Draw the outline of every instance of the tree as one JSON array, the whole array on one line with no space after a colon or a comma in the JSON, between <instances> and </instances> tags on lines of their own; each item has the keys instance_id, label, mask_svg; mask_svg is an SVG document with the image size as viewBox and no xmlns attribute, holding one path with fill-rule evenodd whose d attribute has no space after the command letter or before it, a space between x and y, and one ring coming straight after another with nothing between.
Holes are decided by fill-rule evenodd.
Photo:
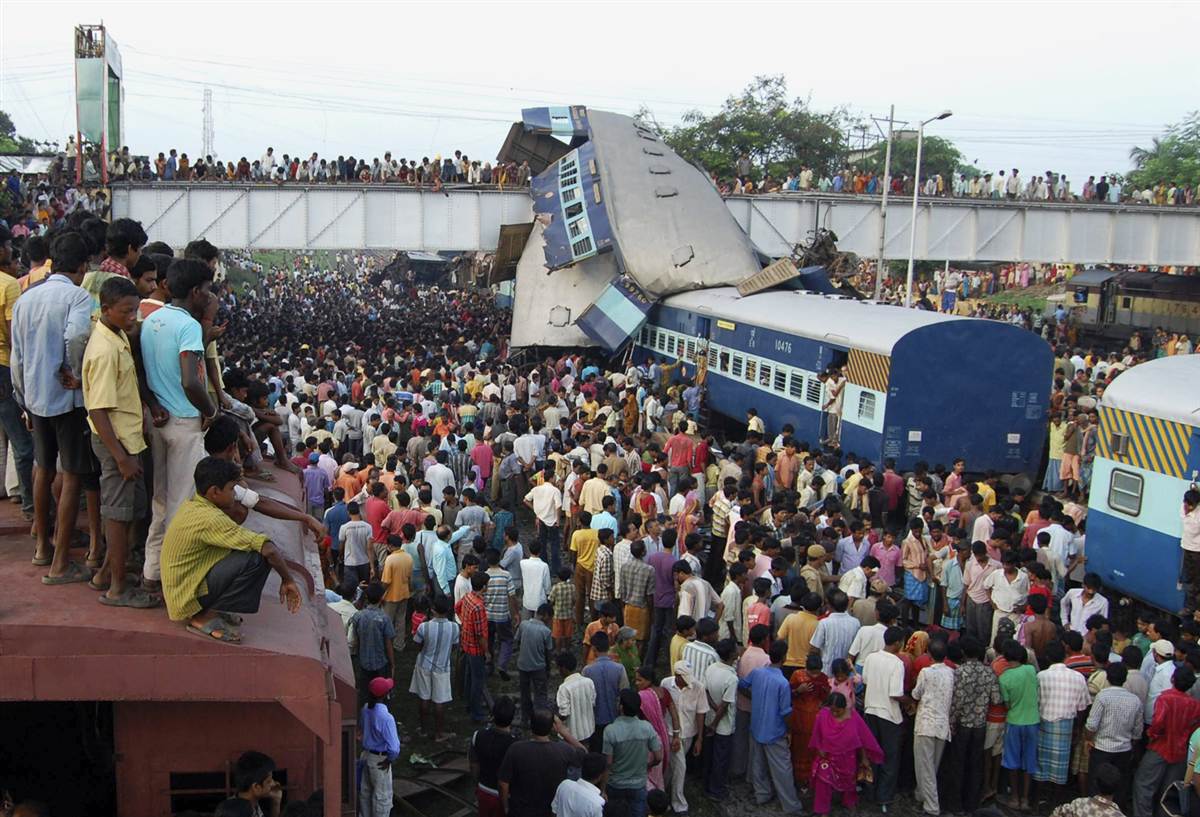
<instances>
[{"instance_id":1,"label":"tree","mask_svg":"<svg viewBox=\"0 0 1200 817\"><path fill-rule=\"evenodd\" d=\"M739 156L747 154L753 166L753 177L761 180L764 169L779 179L791 171L798 171L801 164L813 167L816 173L831 172L840 165L845 149L844 124L848 117L843 109L820 112L812 110L805 99L789 99L785 79L781 76L758 76L740 94L727 98L718 113L708 117L696 109L685 113L679 126L672 128L658 128L667 144L686 160L697 163L724 179L735 175L735 164ZM642 118L654 127L652 114L642 110Z\"/></svg>"},{"instance_id":2,"label":"tree","mask_svg":"<svg viewBox=\"0 0 1200 817\"><path fill-rule=\"evenodd\" d=\"M1130 159L1134 166L1128 175L1128 182L1138 189L1152 187L1158 184L1200 186L1200 110L1189 112L1182 120L1167 127L1162 137L1153 139L1149 147L1134 147L1130 152Z\"/></svg>"},{"instance_id":3,"label":"tree","mask_svg":"<svg viewBox=\"0 0 1200 817\"><path fill-rule=\"evenodd\" d=\"M936 136L925 136L922 145L921 175L924 179L937 174L941 174L948 188L954 175L965 170L963 155L950 140ZM916 138L893 139L890 173L894 178L906 174L910 177L914 177L917 142ZM874 154L864 161L865 168L882 176L885 156L885 146L881 144ZM978 175L977 171L972 168L968 175Z\"/></svg>"},{"instance_id":4,"label":"tree","mask_svg":"<svg viewBox=\"0 0 1200 817\"><path fill-rule=\"evenodd\" d=\"M33 140L17 135L15 125L7 112L0 110L0 154L26 154L36 152L36 147Z\"/></svg>"}]
</instances>

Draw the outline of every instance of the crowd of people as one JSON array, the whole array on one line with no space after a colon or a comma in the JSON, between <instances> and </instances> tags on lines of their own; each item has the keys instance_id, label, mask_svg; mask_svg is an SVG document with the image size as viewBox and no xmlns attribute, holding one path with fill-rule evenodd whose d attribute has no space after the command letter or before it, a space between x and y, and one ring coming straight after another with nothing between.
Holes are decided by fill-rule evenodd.
<instances>
[{"instance_id":1,"label":"crowd of people","mask_svg":"<svg viewBox=\"0 0 1200 817\"><path fill-rule=\"evenodd\" d=\"M1075 191L1066 175L1049 170L1023 178L1018 168L991 173L976 170L944 176L940 173L925 173L920 180L904 172L888 176L888 195L912 196L919 186L920 196L985 199L1033 202L1110 203L1167 206L1196 206L1197 190L1193 185L1162 180L1144 187L1124 187L1118 176L1091 176ZM826 172L801 164L799 169L789 171L783 179L772 176L770 172L756 173L749 157L743 153L736 161L734 175L729 179L720 179L714 173L713 180L723 195L747 195L771 193L813 192L875 196L882 194L885 182L883 174L853 165L845 166L834 172Z\"/></svg>"},{"instance_id":2,"label":"crowd of people","mask_svg":"<svg viewBox=\"0 0 1200 817\"><path fill-rule=\"evenodd\" d=\"M201 238L176 255L127 218L107 223L78 211L45 236L0 236L6 323L0 355L0 413L47 586L87 582L103 605L159 608L193 635L236 646L272 572L280 577L279 601L294 612L304 603L294 571L278 545L243 525L251 511L301 524L318 543L326 603L345 623L361 704L360 800L367 815L389 815L402 735L393 714L401 684L425 739L470 750L481 814L519 817L689 814L691 799L747 796L791 814L857 807L862 794L886 812L907 789L927 814L970 812L993 798L1023 812L1064 801L1058 815L1152 815L1163 788L1189 775L1200 740L1200 624L1111 605L1085 558L1087 432L1104 385L1134 361L1058 349L1051 393L1051 462L1039 501L990 474L969 478L966 461L904 472L766 425L752 408L743 430L727 436L697 425L703 384L674 382L679 370L660 361L611 363L572 352L518 363L507 355L508 319L489 293L439 290L356 265L341 274L313 267L269 275L241 294L214 282L221 251ZM298 478L303 508L262 497L255 484ZM88 559L70 558L80 496L88 496ZM1184 496L1185 537L1200 552L1200 493ZM455 702L475 725L467 734L446 725Z\"/></svg>"}]
</instances>

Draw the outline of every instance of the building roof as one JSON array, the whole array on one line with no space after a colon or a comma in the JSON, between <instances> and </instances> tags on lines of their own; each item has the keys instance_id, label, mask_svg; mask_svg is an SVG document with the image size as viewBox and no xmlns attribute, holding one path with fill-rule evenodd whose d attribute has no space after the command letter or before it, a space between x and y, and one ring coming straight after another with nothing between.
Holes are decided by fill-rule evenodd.
<instances>
[{"instance_id":1,"label":"building roof","mask_svg":"<svg viewBox=\"0 0 1200 817\"><path fill-rule=\"evenodd\" d=\"M698 312L818 340L829 340L857 349L888 355L900 339L912 332L931 325L973 319L902 307L798 291L772 290L740 298L733 286L682 293L665 299L662 305Z\"/></svg>"},{"instance_id":2,"label":"building roof","mask_svg":"<svg viewBox=\"0 0 1200 817\"><path fill-rule=\"evenodd\" d=\"M1200 426L1200 355L1190 354L1160 358L1137 365L1121 373L1106 389L1100 404L1101 408L1113 408L1193 426Z\"/></svg>"}]
</instances>

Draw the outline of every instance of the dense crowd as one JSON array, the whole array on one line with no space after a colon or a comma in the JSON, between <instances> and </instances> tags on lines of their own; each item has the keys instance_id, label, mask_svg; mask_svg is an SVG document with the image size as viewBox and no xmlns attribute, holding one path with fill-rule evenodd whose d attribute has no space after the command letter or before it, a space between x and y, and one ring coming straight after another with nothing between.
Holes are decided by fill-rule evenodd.
<instances>
[{"instance_id":1,"label":"dense crowd","mask_svg":"<svg viewBox=\"0 0 1200 817\"><path fill-rule=\"evenodd\" d=\"M906 173L889 176L888 195L912 196L917 188L922 197L948 197L1036 202L1052 202L1149 204L1161 206L1195 206L1197 191L1191 184L1175 183L1163 180L1146 187L1125 189L1117 177L1091 175L1078 189L1072 189L1072 183L1065 174L1048 170L1041 174L1023 177L1017 167L1008 171L960 173L944 176L939 173L925 173L919 180ZM757 174L748 156L741 155L736 162L734 176L727 180L714 177L714 182L723 195L748 195L764 193L812 192L880 196L885 182L883 174L854 166L846 166L835 172L823 172L805 165L791 171L782 180L768 173Z\"/></svg>"},{"instance_id":2,"label":"dense crowd","mask_svg":"<svg viewBox=\"0 0 1200 817\"><path fill-rule=\"evenodd\" d=\"M963 461L906 472L766 425L751 408L744 428L729 436L698 426L705 389L662 360L608 362L572 352L517 363L506 350L507 317L486 293L439 290L356 263L337 275L314 266L270 275L242 294L213 283L221 252L201 239L176 256L133 222L73 213L48 236L0 237L1 292L11 327L2 339L0 421L15 454L22 497L35 522L34 563L46 567L46 586L88 582L104 605L157 608L201 638L237 645L273 571L288 610L303 604L296 575L274 542L242 525L251 512L301 523L317 539L327 603L345 622L361 703L363 813L389 815L401 736L391 709L398 682L416 704L419 738L470 750L481 814L519 817L689 814L693 798L749 797L790 814L830 812L834 797L853 810L862 794L886 811L909 789L926 814L971 812L993 797L1020 811L1058 803L1058 816L1152 815L1161 791L1190 772L1200 740L1200 624L1111 605L1086 563L1086 485L1096 399L1137 354L1105 356L1059 347L1052 376L1050 465L1038 501L990 473L971 478ZM249 794L276 813L269 758L252 758ZM80 494L87 494L91 530L86 564L69 557ZM1184 550L1200 553L1200 493L1183 497ZM303 508L261 496L256 483L299 478ZM457 701L475 725L469 734L447 728L447 709ZM825 383L829 403L844 380L834 371ZM414 656L411 674L399 677L404 651Z\"/></svg>"}]
</instances>

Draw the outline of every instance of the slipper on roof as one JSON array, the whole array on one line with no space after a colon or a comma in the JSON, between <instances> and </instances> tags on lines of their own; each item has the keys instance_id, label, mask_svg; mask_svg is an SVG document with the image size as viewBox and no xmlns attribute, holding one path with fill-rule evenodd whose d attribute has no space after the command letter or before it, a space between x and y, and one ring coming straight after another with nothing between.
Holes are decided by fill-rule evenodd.
<instances>
[{"instance_id":1,"label":"slipper on roof","mask_svg":"<svg viewBox=\"0 0 1200 817\"><path fill-rule=\"evenodd\" d=\"M190 623L186 626L187 631L204 638L230 644L237 644L241 642L241 637L228 623L218 616L210 620L200 627Z\"/></svg>"},{"instance_id":2,"label":"slipper on roof","mask_svg":"<svg viewBox=\"0 0 1200 817\"><path fill-rule=\"evenodd\" d=\"M42 583L46 585L59 585L89 581L92 576L92 572L82 565L76 562L69 562L67 568L62 575L56 577L48 575L42 577Z\"/></svg>"},{"instance_id":3,"label":"slipper on roof","mask_svg":"<svg viewBox=\"0 0 1200 817\"><path fill-rule=\"evenodd\" d=\"M115 599L105 594L99 596L100 603L107 606L146 609L156 607L162 604L162 598L148 593L137 586L127 586L123 592Z\"/></svg>"}]
</instances>

